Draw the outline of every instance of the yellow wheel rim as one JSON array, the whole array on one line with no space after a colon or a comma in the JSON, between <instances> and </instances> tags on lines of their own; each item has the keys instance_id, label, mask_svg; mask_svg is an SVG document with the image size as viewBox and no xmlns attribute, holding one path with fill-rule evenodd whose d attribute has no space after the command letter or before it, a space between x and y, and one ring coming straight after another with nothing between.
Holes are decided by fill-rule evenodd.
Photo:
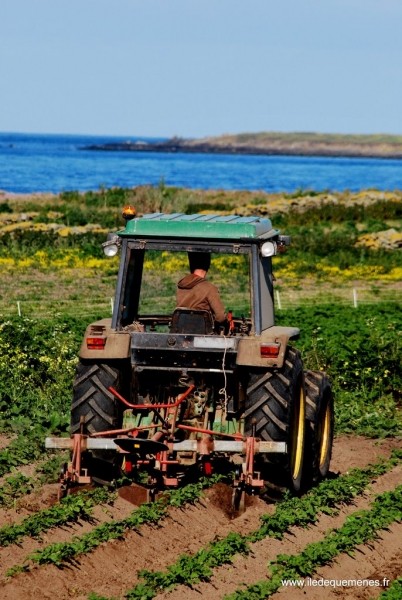
<instances>
[{"instance_id":1,"label":"yellow wheel rim","mask_svg":"<svg viewBox=\"0 0 402 600\"><path fill-rule=\"evenodd\" d=\"M301 474L303 459L304 444L305 422L305 398L303 386L300 384L299 401L294 412L292 427L291 476L293 480L297 480Z\"/></svg>"},{"instance_id":2,"label":"yellow wheel rim","mask_svg":"<svg viewBox=\"0 0 402 600\"><path fill-rule=\"evenodd\" d=\"M331 426L331 411L330 406L328 403L325 412L322 423L321 434L321 441L320 450L319 463L320 469L324 465L328 452L330 434Z\"/></svg>"}]
</instances>

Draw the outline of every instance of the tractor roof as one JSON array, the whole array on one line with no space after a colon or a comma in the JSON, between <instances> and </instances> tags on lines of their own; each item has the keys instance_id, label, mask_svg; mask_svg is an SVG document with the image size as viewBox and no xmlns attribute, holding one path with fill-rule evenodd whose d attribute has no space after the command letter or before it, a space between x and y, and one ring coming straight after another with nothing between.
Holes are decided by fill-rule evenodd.
<instances>
[{"instance_id":1,"label":"tractor roof","mask_svg":"<svg viewBox=\"0 0 402 600\"><path fill-rule=\"evenodd\" d=\"M208 214L193 214L189 215L181 213L151 213L139 218L135 218L128 221L124 230L118 232L119 236L128 237L148 237L163 238L167 237L213 239L241 239L258 240L270 238L277 235L278 231L273 229L271 222L268 218L262 218L254 216L244 217L233 215L224 216Z\"/></svg>"}]
</instances>

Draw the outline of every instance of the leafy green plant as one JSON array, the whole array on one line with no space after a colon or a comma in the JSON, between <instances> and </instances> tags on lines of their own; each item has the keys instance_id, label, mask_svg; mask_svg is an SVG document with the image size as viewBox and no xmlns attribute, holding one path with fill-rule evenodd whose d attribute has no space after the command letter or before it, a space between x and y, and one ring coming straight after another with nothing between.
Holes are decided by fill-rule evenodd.
<instances>
[{"instance_id":1,"label":"leafy green plant","mask_svg":"<svg viewBox=\"0 0 402 600\"><path fill-rule=\"evenodd\" d=\"M401 415L399 406L402 390L402 380L400 367L400 356L402 321L400 312L394 304L381 303L374 306L365 305L358 308L323 305L315 307L305 307L281 312L277 315L279 324L298 323L303 331L297 344L303 355L306 367L315 370L326 370L331 378L335 396L336 426L338 432L363 434L372 437L384 437L398 434L401 430Z\"/></svg>"},{"instance_id":2,"label":"leafy green plant","mask_svg":"<svg viewBox=\"0 0 402 600\"><path fill-rule=\"evenodd\" d=\"M225 597L225 600L264 600L272 595L280 589L284 580L296 580L310 576L320 567L331 563L336 556L342 553L351 554L357 546L379 538L380 531L389 527L391 523L402 520L402 486L398 486L395 490L381 494L375 500L371 509L358 511L347 517L344 524L341 528L332 530L319 542L308 544L301 553L294 555L278 555L275 561L270 562L270 579L256 583L244 590L239 590Z\"/></svg>"},{"instance_id":3,"label":"leafy green plant","mask_svg":"<svg viewBox=\"0 0 402 600\"><path fill-rule=\"evenodd\" d=\"M392 582L387 590L383 592L378 598L378 600L399 600L402 596L402 576L397 578Z\"/></svg>"},{"instance_id":4,"label":"leafy green plant","mask_svg":"<svg viewBox=\"0 0 402 600\"><path fill-rule=\"evenodd\" d=\"M91 520L94 506L104 503L112 503L116 495L110 493L107 489L99 488L95 490L65 497L60 503L31 515L18 524L7 525L0 528L0 546L4 546L16 543L25 537L40 537L42 534L50 529L81 520Z\"/></svg>"},{"instance_id":5,"label":"leafy green plant","mask_svg":"<svg viewBox=\"0 0 402 600\"><path fill-rule=\"evenodd\" d=\"M11 442L8 447L0 451L0 477L10 472L13 468L24 464L28 464L42 456L45 452L44 441L45 430L40 426L36 425L22 431L18 437Z\"/></svg>"},{"instance_id":6,"label":"leafy green plant","mask_svg":"<svg viewBox=\"0 0 402 600\"><path fill-rule=\"evenodd\" d=\"M329 514L337 513L342 505L351 503L355 497L362 493L375 477L380 476L397 464L402 458L402 452L395 451L390 459L362 469L355 469L348 474L335 479L325 480L302 498L292 497L278 504L274 514L261 517L261 527L247 536L231 532L225 538L212 542L193 555L183 555L164 571L153 572L148 570L142 570L137 574L144 580L126 593L125 597L131 600L144 598L151 599L163 590L170 589L180 584L191 586L197 582L209 580L213 569L228 562L238 553L247 554L250 550L250 545L267 537L281 539L293 526L306 527L318 521L320 513Z\"/></svg>"},{"instance_id":7,"label":"leafy green plant","mask_svg":"<svg viewBox=\"0 0 402 600\"><path fill-rule=\"evenodd\" d=\"M69 460L69 452L58 452L58 453L39 463L35 470L38 480L40 484L47 483L53 483L57 481L59 477L62 466Z\"/></svg>"},{"instance_id":8,"label":"leafy green plant","mask_svg":"<svg viewBox=\"0 0 402 600\"><path fill-rule=\"evenodd\" d=\"M18 472L16 475L9 476L4 481L0 489L0 507L4 507L8 508L14 505L17 499L24 495L30 494L34 490L35 484L33 478L28 477Z\"/></svg>"},{"instance_id":9,"label":"leafy green plant","mask_svg":"<svg viewBox=\"0 0 402 600\"><path fill-rule=\"evenodd\" d=\"M164 493L161 498L152 503L145 503L135 510L126 518L101 524L86 534L73 537L71 541L52 544L28 557L28 560L38 564L53 564L59 567L64 566L75 561L79 555L90 552L101 544L109 540L122 538L127 530L136 530L144 524L156 524L166 517L171 506L182 506L195 503L206 489L224 477L217 475L210 478L205 478L194 484L190 484L180 489ZM7 575L11 576L29 568L29 561L23 565L18 565L10 570Z\"/></svg>"},{"instance_id":10,"label":"leafy green plant","mask_svg":"<svg viewBox=\"0 0 402 600\"><path fill-rule=\"evenodd\" d=\"M145 580L145 584L140 584L130 591L125 594L125 597L131 600L143 598L145 593L145 598L152 598L158 592L181 584L190 586L201 581L208 580L212 573L212 569L217 566L230 562L234 554L248 552L248 545L246 539L241 535L235 532L231 532L225 539L216 542L201 550L195 556L184 555L180 556L179 559L164 572L153 572L145 570L139 572L139 576Z\"/></svg>"}]
</instances>

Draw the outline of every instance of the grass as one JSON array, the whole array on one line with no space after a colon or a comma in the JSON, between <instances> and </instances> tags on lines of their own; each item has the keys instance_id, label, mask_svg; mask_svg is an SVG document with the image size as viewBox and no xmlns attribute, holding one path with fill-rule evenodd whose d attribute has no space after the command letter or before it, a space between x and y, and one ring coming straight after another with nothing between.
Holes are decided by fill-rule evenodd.
<instances>
[{"instance_id":1,"label":"grass","mask_svg":"<svg viewBox=\"0 0 402 600\"><path fill-rule=\"evenodd\" d=\"M224 143L245 143L249 145L265 143L269 144L273 142L296 143L294 142L312 143L347 144L362 144L366 145L379 144L387 144L398 145L402 144L402 136L383 134L332 134L312 132L263 132L259 133L245 133L230 135L224 135L209 139L213 141Z\"/></svg>"},{"instance_id":2,"label":"grass","mask_svg":"<svg viewBox=\"0 0 402 600\"><path fill-rule=\"evenodd\" d=\"M46 318L61 315L89 317L95 313L101 318L111 317L111 300L114 296L114 291L117 274L109 275L97 270L51 271L45 272L32 269L28 272L12 273L2 273L2 288L4 292L0 298L0 318L17 316L19 309L23 317L32 318ZM277 279L275 286L275 297L277 312L301 306L316 306L328 303L329 299L342 306L354 306L354 289L358 306L386 302L400 303L401 293L401 286L399 282L376 281L372 283L365 281L338 282L334 285L327 281L317 281L310 277L303 281L295 280L291 282L284 276ZM239 313L248 311L243 302L244 295L238 289L236 285L224 292L230 307L239 306ZM158 295L158 305L174 307L174 291L171 287L171 295L167 295L168 288L154 285L150 282L149 288L154 291L163 289L163 295ZM151 309L157 296L153 292L152 301L147 308ZM220 287L220 281L214 278L214 282Z\"/></svg>"}]
</instances>

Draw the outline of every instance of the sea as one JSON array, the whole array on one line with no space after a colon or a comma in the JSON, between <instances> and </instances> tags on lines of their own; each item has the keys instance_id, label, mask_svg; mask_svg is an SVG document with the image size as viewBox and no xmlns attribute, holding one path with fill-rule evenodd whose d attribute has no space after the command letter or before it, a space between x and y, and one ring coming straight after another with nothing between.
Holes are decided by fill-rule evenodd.
<instances>
[{"instance_id":1,"label":"sea","mask_svg":"<svg viewBox=\"0 0 402 600\"><path fill-rule=\"evenodd\" d=\"M391 190L402 189L402 159L392 159L330 157L272 156L205 154L93 151L84 149L88 145L131 141L163 141L153 138L49 134L0 133L0 190L15 193L29 193L97 190L103 187L133 187L141 185L167 185L193 189L236 190L255 190L292 193L299 190L358 191L364 189Z\"/></svg>"}]
</instances>

